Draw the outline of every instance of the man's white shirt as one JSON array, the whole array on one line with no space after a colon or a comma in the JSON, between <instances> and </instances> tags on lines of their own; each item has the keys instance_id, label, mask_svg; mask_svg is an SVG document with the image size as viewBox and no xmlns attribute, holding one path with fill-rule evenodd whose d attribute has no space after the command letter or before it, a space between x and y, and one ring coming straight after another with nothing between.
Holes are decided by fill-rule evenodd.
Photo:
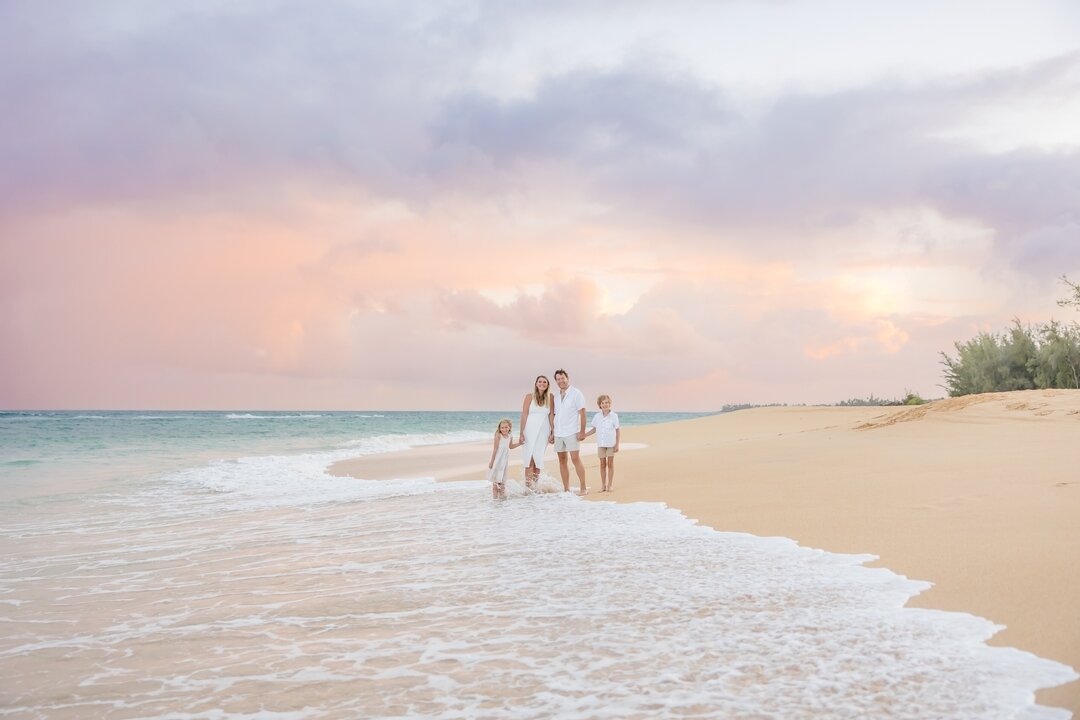
<instances>
[{"instance_id":1,"label":"man's white shirt","mask_svg":"<svg viewBox=\"0 0 1080 720\"><path fill-rule=\"evenodd\" d=\"M553 393L555 405L554 437L566 437L573 436L582 431L579 411L585 410L585 399L583 393L574 386L569 386L563 398L559 389Z\"/></svg>"}]
</instances>

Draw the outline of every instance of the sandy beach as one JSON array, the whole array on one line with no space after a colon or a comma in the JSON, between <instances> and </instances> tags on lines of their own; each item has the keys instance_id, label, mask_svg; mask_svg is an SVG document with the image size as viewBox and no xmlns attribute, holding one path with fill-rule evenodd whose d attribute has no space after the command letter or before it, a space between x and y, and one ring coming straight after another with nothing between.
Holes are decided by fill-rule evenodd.
<instances>
[{"instance_id":1,"label":"sandy beach","mask_svg":"<svg viewBox=\"0 0 1080 720\"><path fill-rule=\"evenodd\" d=\"M793 538L803 545L842 553L872 553L881 559L876 563L913 579L931 581L935 586L913 599L910 605L976 614L1005 627L991 643L1016 647L1080 669L1080 503L1080 477L1074 448L1080 433L1080 391L1050 390L966 396L913 407L803 407L755 409L666 424L624 428L613 494L598 494L599 472L592 445L583 449L592 500L661 501L717 530ZM484 477L489 442L424 448L337 463L332 473L374 479L433 477L442 480ZM1080 712L1079 681L1039 692L1037 702ZM548 471L558 472L552 459Z\"/></svg>"}]
</instances>

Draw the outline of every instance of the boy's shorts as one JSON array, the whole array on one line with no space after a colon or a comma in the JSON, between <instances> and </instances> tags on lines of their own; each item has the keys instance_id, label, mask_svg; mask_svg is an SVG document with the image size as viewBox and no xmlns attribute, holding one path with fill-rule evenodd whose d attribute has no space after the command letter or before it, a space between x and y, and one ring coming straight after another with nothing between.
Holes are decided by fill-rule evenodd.
<instances>
[{"instance_id":1,"label":"boy's shorts","mask_svg":"<svg viewBox=\"0 0 1080 720\"><path fill-rule=\"evenodd\" d=\"M600 447L598 446L597 450L599 458L604 458L613 457L615 453L614 451L614 447Z\"/></svg>"},{"instance_id":2,"label":"boy's shorts","mask_svg":"<svg viewBox=\"0 0 1080 720\"><path fill-rule=\"evenodd\" d=\"M580 443L575 434L567 437L556 437L554 443L554 448L556 452L570 452L579 451L580 447Z\"/></svg>"}]
</instances>

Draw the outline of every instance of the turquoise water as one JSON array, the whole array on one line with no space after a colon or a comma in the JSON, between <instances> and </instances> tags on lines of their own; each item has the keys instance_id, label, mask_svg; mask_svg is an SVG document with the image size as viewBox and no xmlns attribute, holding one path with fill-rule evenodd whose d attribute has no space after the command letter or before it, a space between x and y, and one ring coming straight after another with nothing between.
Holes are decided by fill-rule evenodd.
<instances>
[{"instance_id":1,"label":"turquoise water","mask_svg":"<svg viewBox=\"0 0 1080 720\"><path fill-rule=\"evenodd\" d=\"M447 482L419 479L377 481L327 475L333 462L417 446L489 439L502 412L7 412L0 416L0 715L12 718L285 720L375 718L733 718L838 718L1066 720L1069 712L1033 704L1033 690L1076 679L1073 669L1020 651L985 644L1000 627L975 616L903 607L929 584L865 565L871 555L841 555L800 547L794 542L704 528L663 504L592 502L565 492L494 501L483 477L489 445L478 450L475 479ZM621 412L624 426L689 418L691 414ZM635 449L620 454L623 477L633 477Z\"/></svg>"},{"instance_id":2,"label":"turquoise water","mask_svg":"<svg viewBox=\"0 0 1080 720\"><path fill-rule=\"evenodd\" d=\"M335 460L352 448L357 456L384 449L489 438L500 418L508 416L517 422L516 414L490 411L326 411L282 412L241 410L193 412L125 411L0 412L0 502L24 500L93 489L107 489L143 481L158 474L212 462L245 457L332 453ZM620 412L622 425L630 426L698 417L703 413Z\"/></svg>"}]
</instances>

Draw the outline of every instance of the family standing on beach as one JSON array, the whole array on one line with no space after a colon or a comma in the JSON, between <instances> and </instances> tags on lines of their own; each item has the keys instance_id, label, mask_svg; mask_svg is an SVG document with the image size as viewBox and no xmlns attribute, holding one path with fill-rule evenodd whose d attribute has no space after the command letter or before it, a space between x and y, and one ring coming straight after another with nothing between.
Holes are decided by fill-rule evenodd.
<instances>
[{"instance_id":1,"label":"family standing on beach","mask_svg":"<svg viewBox=\"0 0 1080 720\"><path fill-rule=\"evenodd\" d=\"M593 416L591 428L587 429L584 393L570 384L569 374L561 368L554 373L557 390L551 390L548 377L541 375L536 378L532 392L524 395L520 421L521 430L515 442L511 420L501 419L494 437L488 475L494 498L501 499L508 495L508 472L510 450L523 447L524 482L520 494L559 491L558 485L543 473L544 457L548 444L554 444L559 463L563 492L570 492L570 463L574 468L579 484L578 495L588 494L584 465L580 457L580 442L590 435L596 434L603 493L613 490L614 455L619 449L620 432L618 416L611 408L612 402L609 395L600 395L597 401L600 411Z\"/></svg>"}]
</instances>

